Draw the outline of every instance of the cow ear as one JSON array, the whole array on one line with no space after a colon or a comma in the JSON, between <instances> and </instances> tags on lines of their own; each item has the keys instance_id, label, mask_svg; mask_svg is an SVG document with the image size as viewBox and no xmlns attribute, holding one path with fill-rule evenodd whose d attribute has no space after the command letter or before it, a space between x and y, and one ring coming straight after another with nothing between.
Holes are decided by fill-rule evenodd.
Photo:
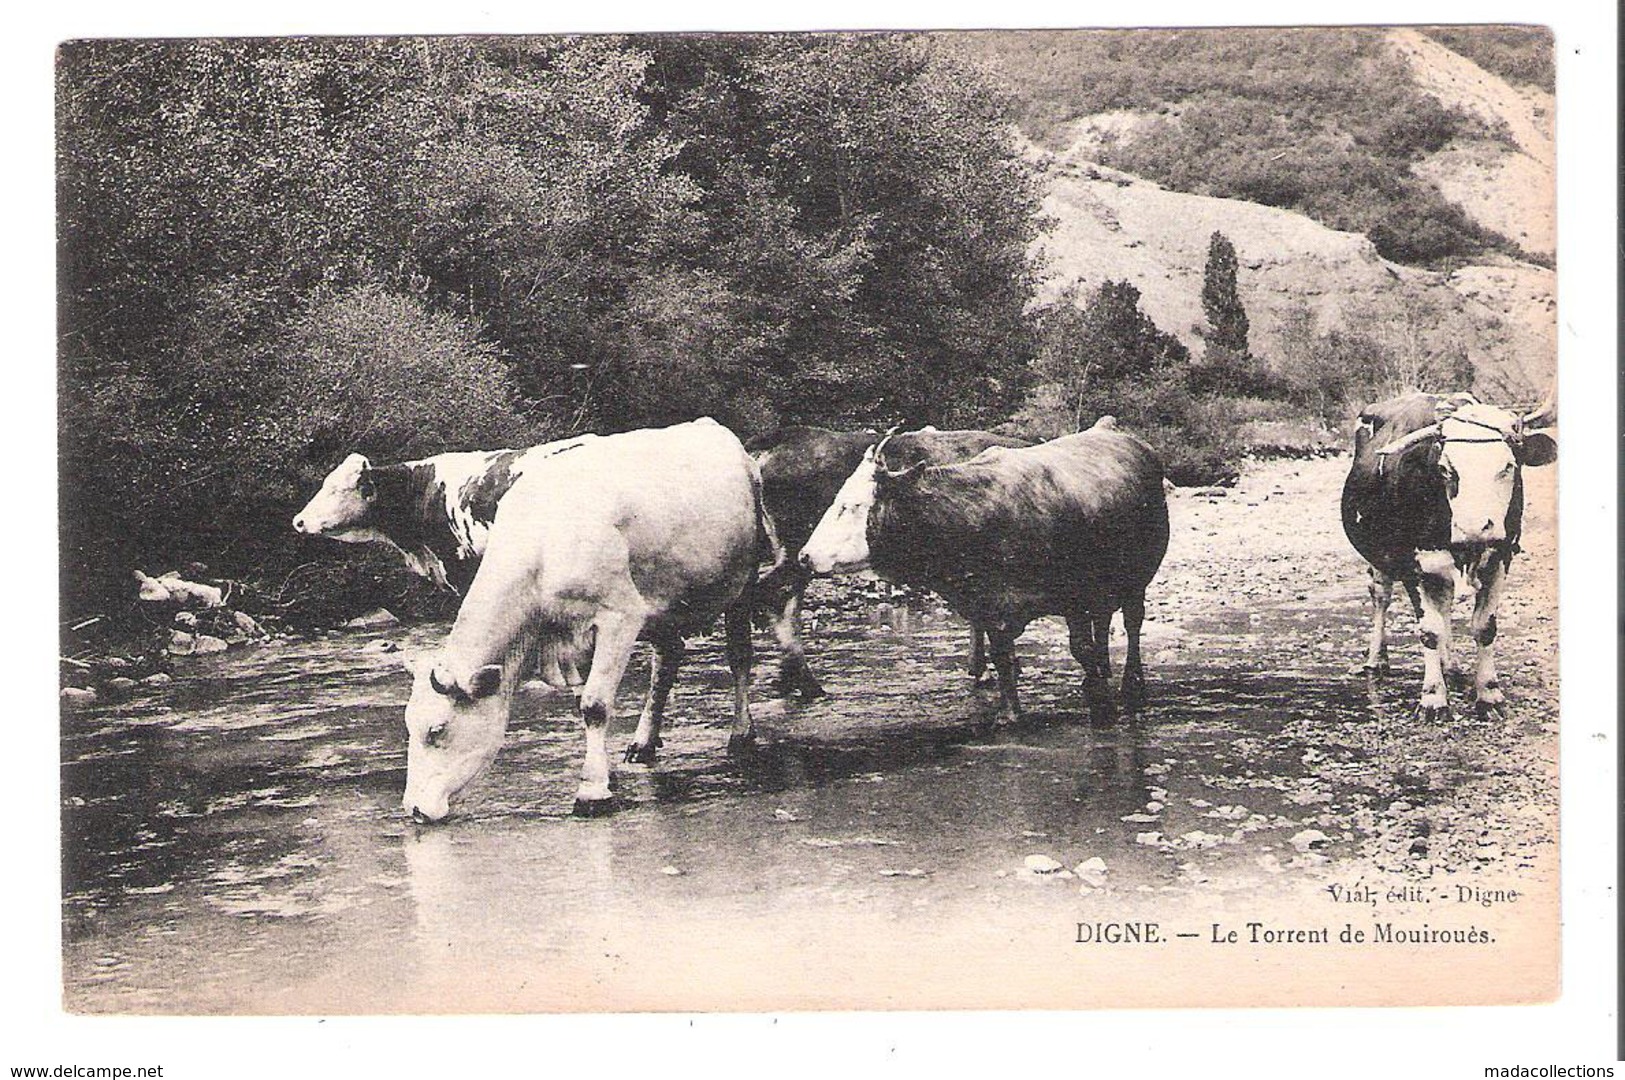
<instances>
[{"instance_id":1,"label":"cow ear","mask_svg":"<svg viewBox=\"0 0 1625 1080\"><path fill-rule=\"evenodd\" d=\"M1521 463L1527 467L1538 467L1548 465L1555 461L1557 454L1556 440L1544 432L1534 432L1524 436L1520 457Z\"/></svg>"},{"instance_id":2,"label":"cow ear","mask_svg":"<svg viewBox=\"0 0 1625 1080\"><path fill-rule=\"evenodd\" d=\"M502 665L492 664L480 668L474 672L470 679L469 696L473 699L479 699L495 694L501 685L502 673Z\"/></svg>"}]
</instances>

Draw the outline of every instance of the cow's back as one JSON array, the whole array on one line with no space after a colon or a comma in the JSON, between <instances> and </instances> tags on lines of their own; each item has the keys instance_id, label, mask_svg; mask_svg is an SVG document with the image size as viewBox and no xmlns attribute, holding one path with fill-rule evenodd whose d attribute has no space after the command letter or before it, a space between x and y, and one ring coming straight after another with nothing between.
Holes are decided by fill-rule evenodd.
<instances>
[{"instance_id":1,"label":"cow's back","mask_svg":"<svg viewBox=\"0 0 1625 1080\"><path fill-rule=\"evenodd\" d=\"M1152 450L1132 435L1095 429L1026 448L995 447L962 464L928 468L893 492L883 483L869 527L873 566L883 574L938 587L970 615L996 615L1013 606L1023 616L1064 613L1084 604L1141 591L1155 574L1167 549L1169 529L1161 463Z\"/></svg>"},{"instance_id":2,"label":"cow's back","mask_svg":"<svg viewBox=\"0 0 1625 1080\"><path fill-rule=\"evenodd\" d=\"M999 435L984 430L926 430L900 433L887 440L884 447L883 465L890 470L903 470L919 464L940 465L965 461L992 447L1020 448L1033 445L1031 440Z\"/></svg>"},{"instance_id":3,"label":"cow's back","mask_svg":"<svg viewBox=\"0 0 1625 1080\"><path fill-rule=\"evenodd\" d=\"M528 464L499 506L481 567L453 633L459 634L468 615L469 636L502 637L488 624L504 620L504 608L542 620L589 609L630 580L648 606L652 622L670 621L681 628L705 624L737 596L755 569L759 546L758 476L755 465L731 431L709 420L596 438Z\"/></svg>"}]
</instances>

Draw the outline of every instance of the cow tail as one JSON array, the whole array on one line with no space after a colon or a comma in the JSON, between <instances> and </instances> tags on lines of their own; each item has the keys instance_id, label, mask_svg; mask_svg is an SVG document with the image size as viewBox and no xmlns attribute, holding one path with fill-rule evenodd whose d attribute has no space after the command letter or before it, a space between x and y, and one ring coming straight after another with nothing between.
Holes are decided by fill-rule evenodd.
<instances>
[{"instance_id":1,"label":"cow tail","mask_svg":"<svg viewBox=\"0 0 1625 1080\"><path fill-rule=\"evenodd\" d=\"M757 528L756 536L758 565L767 567L758 573L758 581L766 581L781 573L787 562L786 554L771 517L766 511L763 493L763 485L759 470L752 461L750 473Z\"/></svg>"}]
</instances>

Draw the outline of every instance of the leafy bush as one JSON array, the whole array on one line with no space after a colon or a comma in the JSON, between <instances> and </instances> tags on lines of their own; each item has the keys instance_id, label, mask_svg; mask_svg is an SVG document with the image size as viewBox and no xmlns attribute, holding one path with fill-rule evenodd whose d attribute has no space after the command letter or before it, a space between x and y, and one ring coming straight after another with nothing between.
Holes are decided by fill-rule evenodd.
<instances>
[{"instance_id":1,"label":"leafy bush","mask_svg":"<svg viewBox=\"0 0 1625 1080\"><path fill-rule=\"evenodd\" d=\"M1191 365L1186 382L1192 390L1238 397L1285 397L1287 392L1283 382L1264 360L1245 353L1237 353L1210 342L1201 363Z\"/></svg>"},{"instance_id":2,"label":"leafy bush","mask_svg":"<svg viewBox=\"0 0 1625 1080\"><path fill-rule=\"evenodd\" d=\"M1168 477L1178 484L1222 483L1236 477L1243 450L1234 404L1220 394L1192 389L1190 356L1183 345L1155 325L1138 307L1139 292L1131 283L1106 281L1081 301L1075 287L1039 313L1040 347L1034 363L1035 387L1009 425L1010 431L1048 440L1089 426L1102 415L1115 415L1123 426L1146 440L1162 457Z\"/></svg>"},{"instance_id":3,"label":"leafy bush","mask_svg":"<svg viewBox=\"0 0 1625 1080\"><path fill-rule=\"evenodd\" d=\"M1460 342L1443 337L1432 331L1433 316L1425 311L1355 310L1348 320L1355 329L1319 330L1312 315L1302 307L1284 316L1278 336L1282 351L1273 367L1289 399L1330 425L1339 425L1369 403L1417 390L1437 392L1472 389L1473 368Z\"/></svg>"},{"instance_id":4,"label":"leafy bush","mask_svg":"<svg viewBox=\"0 0 1625 1080\"><path fill-rule=\"evenodd\" d=\"M418 301L368 285L318 304L296 320L278 347L273 369L281 388L267 411L281 419L277 436L286 459L330 464L343 454L355 450L387 462L454 449L481 449L526 442L530 434L521 423L511 378L495 347L482 340L475 326L450 314L428 310Z\"/></svg>"}]
</instances>

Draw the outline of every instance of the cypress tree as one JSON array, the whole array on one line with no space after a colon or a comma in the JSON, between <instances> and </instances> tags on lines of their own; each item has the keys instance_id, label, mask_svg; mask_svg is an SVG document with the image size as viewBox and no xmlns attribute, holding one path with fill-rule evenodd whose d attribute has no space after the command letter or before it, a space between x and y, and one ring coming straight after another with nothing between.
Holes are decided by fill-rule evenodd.
<instances>
[{"instance_id":1,"label":"cypress tree","mask_svg":"<svg viewBox=\"0 0 1625 1080\"><path fill-rule=\"evenodd\" d=\"M1249 355L1248 335L1249 321L1237 291L1237 275L1238 261L1234 246L1222 233L1215 231L1211 236L1204 274L1201 299L1208 326L1203 336L1210 346L1216 346L1238 356Z\"/></svg>"}]
</instances>

